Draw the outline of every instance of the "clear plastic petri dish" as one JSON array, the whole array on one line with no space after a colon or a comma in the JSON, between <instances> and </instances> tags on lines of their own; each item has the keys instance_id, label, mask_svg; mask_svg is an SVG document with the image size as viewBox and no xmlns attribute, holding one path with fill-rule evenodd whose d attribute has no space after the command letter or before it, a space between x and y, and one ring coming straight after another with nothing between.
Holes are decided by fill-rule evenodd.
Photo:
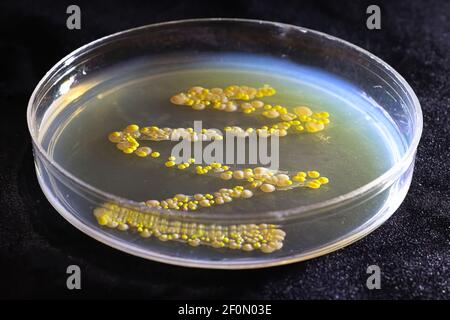
<instances>
[{"instance_id":1,"label":"clear plastic petri dish","mask_svg":"<svg viewBox=\"0 0 450 320\"><path fill-rule=\"evenodd\" d=\"M286 264L316 257L346 246L371 232L392 215L406 196L412 177L416 150L422 131L422 113L418 99L409 85L394 69L372 54L350 43L323 33L295 26L272 22L236 19L198 19L162 23L131 29L105 37L81 47L58 62L38 84L29 101L27 119L32 138L37 175L42 190L55 209L69 222L86 234L112 247L143 258L183 266L226 269L259 268ZM278 164L281 172L287 174L297 188L280 188L274 183L276 192L264 192L257 185L248 199L217 174L203 176L191 168L166 167L172 145L167 141L151 141L149 147L160 155L141 157L121 152L108 139L108 134L132 124L178 128L191 127L194 121L202 120L205 127L239 126L257 127L272 119L262 119L257 113L227 112L205 107L202 112L171 104L170 98L195 86L226 88L231 85L261 88L260 100L274 108L279 104L291 114L296 106L307 106L319 115L329 114L324 130L292 134L280 139ZM227 189L230 202L222 205L202 206L199 202L208 194L217 201L219 187ZM297 172L304 172L308 181L321 174L327 177L318 188L306 188ZM148 203L149 199L162 199L181 193L175 200L178 204ZM191 199L197 208L191 211L187 199ZM197 201L189 195L203 194ZM301 124L291 122L301 132Z\"/></svg>"}]
</instances>

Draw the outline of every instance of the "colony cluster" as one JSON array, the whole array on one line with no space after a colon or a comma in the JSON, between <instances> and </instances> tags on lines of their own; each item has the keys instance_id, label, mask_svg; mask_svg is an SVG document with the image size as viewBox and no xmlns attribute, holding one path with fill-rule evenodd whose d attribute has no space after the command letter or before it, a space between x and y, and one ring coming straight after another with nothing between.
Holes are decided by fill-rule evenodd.
<instances>
[{"instance_id":1,"label":"colony cluster","mask_svg":"<svg viewBox=\"0 0 450 320\"><path fill-rule=\"evenodd\" d=\"M219 248L224 247L249 251L257 249L267 253L281 248L285 233L275 226L263 224L258 225L220 226L206 227L200 224L187 224L177 221L170 222L157 215L141 212L112 204L105 204L104 208L97 208L94 212L99 224L122 230L131 228L144 237L155 236L162 241L171 240L182 241L194 246L204 244ZM148 208L162 210L191 211L229 203L237 199L248 199L259 193L268 193L302 187L316 190L329 182L328 178L322 176L316 171L308 171L288 172L260 167L231 170L229 166L216 162L204 165L195 165L195 159L192 158L185 162L178 163L175 157L169 156L164 163L165 167L181 170L190 170L197 175L209 175L225 180L235 180L240 183L230 188L223 188L212 193L187 195L177 194L170 198L159 200L148 200L141 203ZM209 108L221 111L249 114L260 110L260 115L269 119L281 119L277 123L256 128L225 127L223 131L242 137L255 133L262 137L278 136L283 137L291 133L315 133L323 130L330 121L328 112L313 112L309 107L301 106L293 108L291 112L284 106L266 104L259 99L272 96L277 92L268 85L258 88L232 85L224 89L218 88L207 89L198 86L173 96L170 100L175 105L190 106L193 110L200 111ZM112 132L108 137L124 154L134 154L139 157L160 158L160 153L146 146L141 146L138 141L148 140L153 141L176 140L180 137L189 141L202 141L223 140L222 133L212 129L204 129L200 132L195 132L193 128L160 128L156 126L139 127L135 124L130 124L121 131Z\"/></svg>"},{"instance_id":2,"label":"colony cluster","mask_svg":"<svg viewBox=\"0 0 450 320\"><path fill-rule=\"evenodd\" d=\"M155 237L162 241L177 241L186 243L194 247L201 245L211 246L215 248L226 248L245 251L259 250L265 253L270 253L281 248L285 237L285 232L274 225L268 224L246 224L222 226L218 225L208 225L197 223L191 223L169 220L156 213L146 213L136 210L129 209L119 205L110 203L106 203L103 207L94 209L94 214L99 224L114 229L125 231L131 228L136 231L144 238Z\"/></svg>"}]
</instances>

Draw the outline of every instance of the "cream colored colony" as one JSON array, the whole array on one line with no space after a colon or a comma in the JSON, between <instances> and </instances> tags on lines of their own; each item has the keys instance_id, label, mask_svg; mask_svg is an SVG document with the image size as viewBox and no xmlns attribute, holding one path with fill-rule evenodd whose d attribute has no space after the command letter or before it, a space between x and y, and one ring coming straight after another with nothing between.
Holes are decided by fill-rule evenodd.
<instances>
[{"instance_id":1,"label":"cream colored colony","mask_svg":"<svg viewBox=\"0 0 450 320\"><path fill-rule=\"evenodd\" d=\"M141 212L137 209L129 209L115 204L107 203L103 207L93 210L99 224L122 230L134 229L143 237L154 236L163 241L174 240L185 242L193 246L203 244L218 248L224 247L249 251L258 249L267 254L281 248L286 233L274 225L260 224L221 226L179 222L162 218L157 210L153 213ZM267 85L260 88L233 85L224 89L218 88L206 89L202 87L192 87L187 91L173 96L170 100L173 104L187 106L199 112L208 108L226 112L239 112L249 114L260 111L260 115L269 119L281 119L277 123L256 128L225 127L224 131L239 136L244 136L255 133L261 137L269 137L273 135L283 137L291 133L315 133L323 130L329 122L329 114L325 112L314 113L310 108L303 106L293 108L291 113L283 106L266 104L258 99L274 95L276 90ZM240 184L230 188L223 188L211 193L190 195L178 194L163 200L148 200L142 203L147 207L161 210L166 209L184 211L191 211L229 203L235 200L252 198L256 193L267 193L301 187L315 189L329 182L328 178L322 177L318 171L300 171L291 173L262 167L231 170L228 166L216 162L204 165L194 165L195 159L177 164L175 157L168 156L165 167L181 170L191 169L198 175L212 175L224 180L236 180ZM191 128L160 128L156 126L139 127L135 124L131 124L121 131L113 132L109 135L109 140L114 143L119 150L126 154L134 154L140 157L160 158L160 153L146 146L140 146L139 141L161 141L181 137L190 141L201 141L222 140L223 136L215 130L203 129L201 133L196 132Z\"/></svg>"}]
</instances>

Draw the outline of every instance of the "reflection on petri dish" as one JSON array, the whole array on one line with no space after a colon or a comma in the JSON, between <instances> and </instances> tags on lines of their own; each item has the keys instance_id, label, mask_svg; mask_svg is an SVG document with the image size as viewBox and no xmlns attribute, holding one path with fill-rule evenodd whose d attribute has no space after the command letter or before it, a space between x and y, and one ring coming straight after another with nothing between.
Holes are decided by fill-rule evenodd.
<instances>
[{"instance_id":1,"label":"reflection on petri dish","mask_svg":"<svg viewBox=\"0 0 450 320\"><path fill-rule=\"evenodd\" d=\"M253 52L201 50L195 54L173 51L122 58L94 71L78 64L84 53L92 66L115 52L100 44L82 52L71 62L72 70L59 79L47 79L55 92L47 105L32 100L30 106L33 117L30 127L35 140L38 175L42 188L56 209L77 227L105 243L134 254L155 260L184 265L217 268L246 268L270 266L301 260L331 251L355 240L372 230L390 216L400 204L408 189L412 171L413 155L405 160L420 133L420 107L406 100L412 92L398 90L385 75L367 79L376 72L394 72L365 67L358 71L311 64L305 57L299 60L278 56L264 50ZM215 36L232 31L226 26L243 24L245 32L254 32L253 28L279 28L278 24L231 20L197 20L133 30L104 41L112 45L122 41L128 52L133 52L135 36L152 43L148 36L160 29L184 35L183 28L197 28L207 23L207 30ZM328 39L321 50L336 46L337 39ZM318 48L310 45L304 53L322 55ZM349 56L343 63L361 65L362 61ZM323 41L322 34L314 34L308 41ZM286 28L300 37L307 37L301 30ZM394 77L393 84L406 87ZM358 51L345 45L341 50ZM256 149L251 147L251 141L257 141ZM274 35L281 45L284 39Z\"/></svg>"}]
</instances>

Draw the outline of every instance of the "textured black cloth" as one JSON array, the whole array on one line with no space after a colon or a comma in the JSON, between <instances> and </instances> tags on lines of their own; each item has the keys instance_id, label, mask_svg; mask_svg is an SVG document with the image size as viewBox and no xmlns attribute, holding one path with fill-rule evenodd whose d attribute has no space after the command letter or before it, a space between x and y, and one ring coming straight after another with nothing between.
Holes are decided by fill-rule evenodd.
<instances>
[{"instance_id":1,"label":"textured black cloth","mask_svg":"<svg viewBox=\"0 0 450 320\"><path fill-rule=\"evenodd\" d=\"M450 299L450 221L449 162L450 54L450 1L261 1L211 1L207 2L177 1L73 1L82 8L82 29L70 32L66 27L66 8L72 1L16 1L3 1L0 5L0 111L0 273L0 298L82 298L93 297L116 298L127 297L151 298L326 299L407 298ZM128 255L97 242L71 226L47 202L37 183L34 170L30 139L26 124L26 105L32 91L45 72L61 58L81 45L114 32L141 25L164 21L200 17L237 17L270 20L294 24L325 32L349 41L372 52L394 67L412 85L420 100L424 113L424 132L418 151L415 173L410 192L398 211L380 228L362 240L334 253L305 262L262 270L228 271L193 269L164 265ZM372 32L366 28L366 7L374 3L381 7L383 29ZM82 291L66 290L66 267L73 263L82 268ZM366 287L366 268L374 263L382 269L382 289L369 291Z\"/></svg>"}]
</instances>

